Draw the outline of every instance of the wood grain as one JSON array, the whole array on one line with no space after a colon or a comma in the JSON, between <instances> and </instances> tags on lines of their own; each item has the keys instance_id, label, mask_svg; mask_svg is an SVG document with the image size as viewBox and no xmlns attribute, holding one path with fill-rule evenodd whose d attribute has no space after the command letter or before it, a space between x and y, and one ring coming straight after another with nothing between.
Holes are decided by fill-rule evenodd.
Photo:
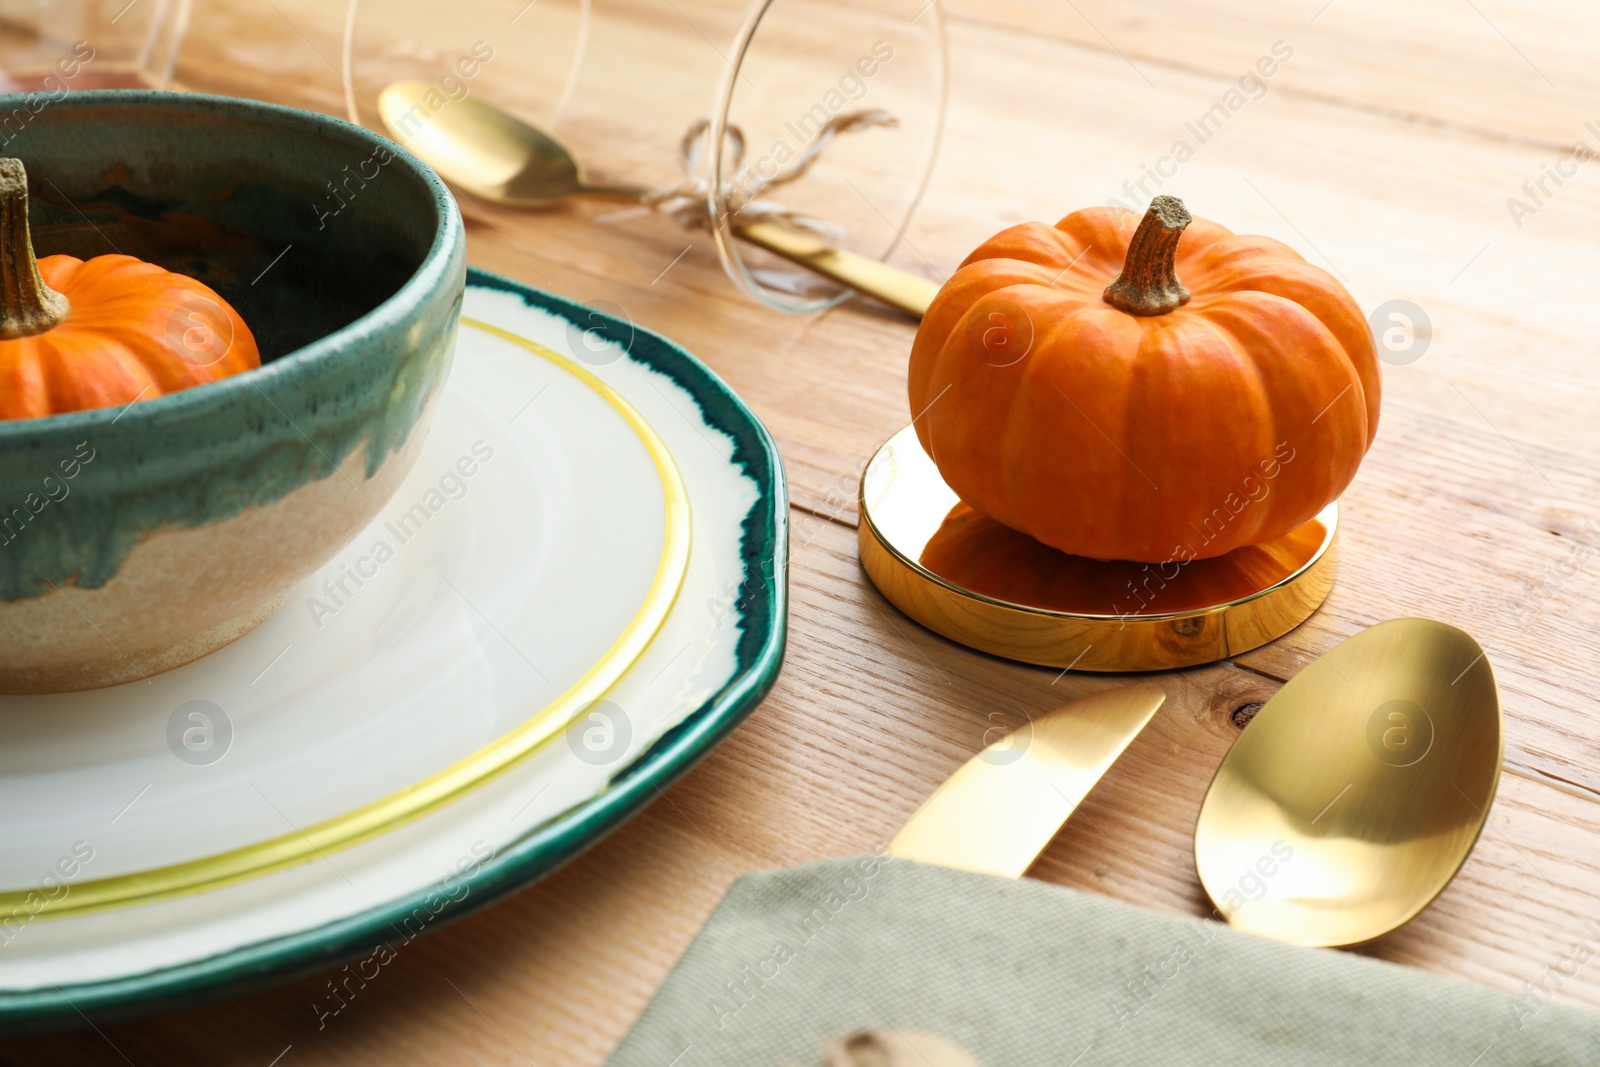
<instances>
[{"instance_id":1,"label":"wood grain","mask_svg":"<svg viewBox=\"0 0 1600 1067\"><path fill-rule=\"evenodd\" d=\"M929 193L895 261L937 281L993 230L1121 196L1279 39L1296 53L1162 188L1235 229L1278 236L1342 277L1367 309L1400 297L1424 308L1432 323L1431 347L1415 363L1388 366L1378 441L1345 499L1340 579L1324 609L1297 631L1234 662L1158 676L1172 699L1035 866L1033 876L1181 914L1205 910L1190 856L1192 820L1211 773L1236 734L1232 709L1267 698L1312 657L1366 625L1401 614L1431 615L1464 627L1486 646L1505 694L1507 769L1487 832L1456 882L1417 922L1365 951L1384 958L1518 992L1582 940L1600 878L1600 702L1593 680L1600 669L1600 375L1594 371L1592 281L1600 270L1600 162L1583 168L1517 224L1506 203L1554 162L1600 113L1592 53L1599 15L1578 5L1300 0L1275 7L1232 0L1164 0L1142 5L952 0L952 90L946 141ZM737 873L867 850L885 838L996 726L1117 681L1022 667L961 649L900 617L864 580L855 556L855 483L866 455L908 420L903 376L913 325L862 303L794 320L744 302L724 278L706 241L656 217L604 221L611 208L583 203L531 216L464 201L473 263L582 300L607 300L694 350L751 403L779 440L791 481L794 515L791 650L776 691L743 728L640 817L546 882L409 948L383 978L320 1032L312 1009L323 980L156 1020L16 1042L0 1051L0 1062L182 1064L411 1063L598 1063L614 1045ZM705 109L718 66L694 26L721 44L739 3L599 3L596 34L618 55L652 37L684 52L685 71L650 95L637 79L595 77L564 135L611 176L671 177L677 129ZM341 85L322 54L337 55L338 17L330 6L241 0L201 6L182 74L190 84L340 111ZM1600 971L1582 970L1557 991L1561 1000L1600 1008ZM273 41L274 77L241 58Z\"/></svg>"}]
</instances>

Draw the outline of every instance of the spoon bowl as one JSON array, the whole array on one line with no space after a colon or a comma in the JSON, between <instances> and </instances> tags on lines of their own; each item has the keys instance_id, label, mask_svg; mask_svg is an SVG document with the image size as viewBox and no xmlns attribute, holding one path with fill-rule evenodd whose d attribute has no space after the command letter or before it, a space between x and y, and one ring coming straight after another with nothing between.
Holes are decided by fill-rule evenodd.
<instances>
[{"instance_id":1,"label":"spoon bowl","mask_svg":"<svg viewBox=\"0 0 1600 1067\"><path fill-rule=\"evenodd\" d=\"M1440 894L1459 870L1482 830L1498 784L1503 749L1501 704L1493 671L1481 647L1465 632L1437 621L1405 617L1374 626L1330 650L1287 683L1252 719L1216 772L1197 819L1194 842L1197 872L1217 911L1237 928L1288 942L1312 946L1347 946L1371 941L1412 920Z\"/></svg>"}]
</instances>

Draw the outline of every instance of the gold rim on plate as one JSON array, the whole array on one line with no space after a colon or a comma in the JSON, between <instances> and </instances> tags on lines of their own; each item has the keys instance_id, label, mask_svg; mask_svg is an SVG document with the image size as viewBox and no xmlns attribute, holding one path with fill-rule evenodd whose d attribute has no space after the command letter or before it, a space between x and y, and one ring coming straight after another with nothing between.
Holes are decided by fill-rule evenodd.
<instances>
[{"instance_id":1,"label":"gold rim on plate","mask_svg":"<svg viewBox=\"0 0 1600 1067\"><path fill-rule=\"evenodd\" d=\"M692 535L688 494L669 449L639 412L612 387L579 364L521 336L465 316L460 323L500 338L543 358L582 381L616 410L636 433L652 459L662 483L665 500L665 540L657 570L643 604L606 653L563 693L507 734L453 764L393 794L292 833L195 860L73 884L70 895L38 911L38 918L51 918L135 905L209 890L287 868L370 839L435 810L506 771L535 752L571 723L581 709L604 695L639 658L664 623L676 599L686 572ZM24 906L37 890L0 891L0 913Z\"/></svg>"},{"instance_id":2,"label":"gold rim on plate","mask_svg":"<svg viewBox=\"0 0 1600 1067\"><path fill-rule=\"evenodd\" d=\"M1334 503L1286 537L1214 558L1159 564L1093 561L1059 552L974 512L949 489L909 425L880 447L861 475L858 549L867 576L891 603L925 627L974 649L1033 664L1086 671L1131 672L1187 667L1238 655L1280 637L1309 617L1331 592L1337 564L1338 503Z\"/></svg>"}]
</instances>

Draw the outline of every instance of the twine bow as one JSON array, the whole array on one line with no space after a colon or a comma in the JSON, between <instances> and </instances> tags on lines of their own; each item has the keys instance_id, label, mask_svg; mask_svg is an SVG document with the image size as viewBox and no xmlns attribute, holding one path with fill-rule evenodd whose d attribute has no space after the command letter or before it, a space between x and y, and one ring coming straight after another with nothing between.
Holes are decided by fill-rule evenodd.
<instances>
[{"instance_id":1,"label":"twine bow","mask_svg":"<svg viewBox=\"0 0 1600 1067\"><path fill-rule=\"evenodd\" d=\"M778 148L752 166L745 162L746 140L740 128L730 123L725 130L724 169L733 173L721 182L720 197L728 216L737 216L742 223L775 222L836 242L844 235L841 227L766 199L761 195L803 177L838 134L874 127L896 128L899 120L882 109L869 109L833 115L799 154L785 164L772 167L771 174L763 173ZM709 229L708 196L710 189L709 162L709 119L701 118L688 128L680 143L680 164L685 177L675 184L652 191L643 198L644 204L669 216L686 228Z\"/></svg>"}]
</instances>

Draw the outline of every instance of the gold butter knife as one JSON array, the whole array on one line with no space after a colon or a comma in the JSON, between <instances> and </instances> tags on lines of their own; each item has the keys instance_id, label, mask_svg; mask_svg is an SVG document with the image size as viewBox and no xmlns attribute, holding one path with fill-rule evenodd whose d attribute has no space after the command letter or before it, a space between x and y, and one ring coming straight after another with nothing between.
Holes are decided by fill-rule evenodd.
<instances>
[{"instance_id":1,"label":"gold butter knife","mask_svg":"<svg viewBox=\"0 0 1600 1067\"><path fill-rule=\"evenodd\" d=\"M1075 700L1006 735L969 760L917 810L886 846L887 855L942 866L1019 879L1087 794L1146 725L1165 700L1165 691L1155 683L1145 682Z\"/></svg>"}]
</instances>

